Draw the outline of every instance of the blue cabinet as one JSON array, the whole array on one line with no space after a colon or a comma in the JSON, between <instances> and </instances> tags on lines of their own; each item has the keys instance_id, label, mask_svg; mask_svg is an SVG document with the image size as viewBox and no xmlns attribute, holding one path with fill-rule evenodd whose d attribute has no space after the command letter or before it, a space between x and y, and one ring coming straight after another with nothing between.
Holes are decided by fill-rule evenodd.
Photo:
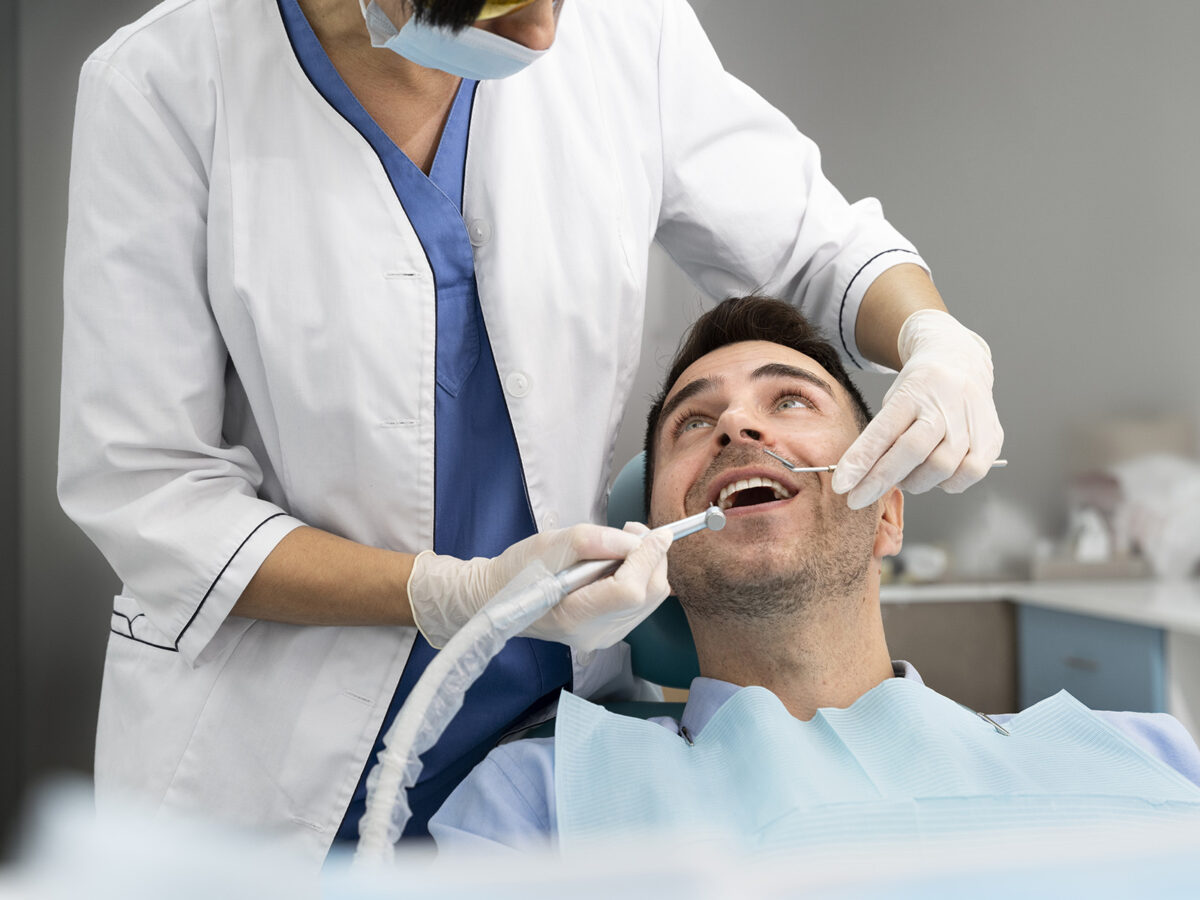
<instances>
[{"instance_id":1,"label":"blue cabinet","mask_svg":"<svg viewBox=\"0 0 1200 900\"><path fill-rule=\"evenodd\" d=\"M1164 633L1161 629L1045 609L1020 603L1017 611L1019 708L1025 708L1063 689L1092 709L1166 712L1165 690Z\"/></svg>"}]
</instances>

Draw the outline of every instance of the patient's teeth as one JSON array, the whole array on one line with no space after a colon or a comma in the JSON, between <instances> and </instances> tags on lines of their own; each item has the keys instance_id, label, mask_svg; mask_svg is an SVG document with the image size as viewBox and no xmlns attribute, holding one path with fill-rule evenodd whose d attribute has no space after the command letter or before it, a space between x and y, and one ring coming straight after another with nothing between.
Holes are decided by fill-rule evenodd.
<instances>
[{"instance_id":1,"label":"patient's teeth","mask_svg":"<svg viewBox=\"0 0 1200 900\"><path fill-rule=\"evenodd\" d=\"M777 499L788 499L793 495L779 483L772 479L756 476L748 479L743 479L725 486L720 492L717 503L722 510L728 510L732 505L732 496L741 491L757 487L766 487L772 489Z\"/></svg>"}]
</instances>

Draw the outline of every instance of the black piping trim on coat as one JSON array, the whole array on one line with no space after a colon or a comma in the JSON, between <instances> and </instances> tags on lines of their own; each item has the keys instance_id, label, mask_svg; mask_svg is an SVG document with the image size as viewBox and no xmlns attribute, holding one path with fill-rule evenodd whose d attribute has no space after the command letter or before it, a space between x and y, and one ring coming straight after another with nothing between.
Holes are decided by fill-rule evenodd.
<instances>
[{"instance_id":1,"label":"black piping trim on coat","mask_svg":"<svg viewBox=\"0 0 1200 900\"><path fill-rule=\"evenodd\" d=\"M119 612L114 609L111 613L124 619L125 619L129 626L130 634L132 634L132 626L134 621L144 616L144 613L140 613L132 618L123 613Z\"/></svg>"},{"instance_id":2,"label":"black piping trim on coat","mask_svg":"<svg viewBox=\"0 0 1200 900\"><path fill-rule=\"evenodd\" d=\"M131 618L129 616L114 609L112 614L121 618L127 622L128 632L127 634L116 629L110 627L110 631L114 634L130 640L170 652L179 652L177 648L166 645L159 644L144 640L135 636L133 632L133 623L138 619L144 617L145 613L140 613Z\"/></svg>"},{"instance_id":3,"label":"black piping trim on coat","mask_svg":"<svg viewBox=\"0 0 1200 900\"><path fill-rule=\"evenodd\" d=\"M281 512L269 516L257 525L246 537L227 561L208 588L194 612L175 639L174 649L178 650L179 645L187 631L196 619L216 585L237 555L245 545L263 525L277 517L285 515Z\"/></svg>"},{"instance_id":4,"label":"black piping trim on coat","mask_svg":"<svg viewBox=\"0 0 1200 900\"><path fill-rule=\"evenodd\" d=\"M158 644L135 637L131 634L126 634L116 629L109 628L111 632L116 635L129 640L169 652L179 653L178 647Z\"/></svg>"},{"instance_id":5,"label":"black piping trim on coat","mask_svg":"<svg viewBox=\"0 0 1200 900\"><path fill-rule=\"evenodd\" d=\"M895 248L879 252L864 263L849 281L844 292L839 311L839 337L847 357L862 370L866 368L866 362L860 362L851 350L846 339L843 318L849 292L853 284L860 274L878 258L889 253L900 252L918 255L913 251L902 248Z\"/></svg>"}]
</instances>

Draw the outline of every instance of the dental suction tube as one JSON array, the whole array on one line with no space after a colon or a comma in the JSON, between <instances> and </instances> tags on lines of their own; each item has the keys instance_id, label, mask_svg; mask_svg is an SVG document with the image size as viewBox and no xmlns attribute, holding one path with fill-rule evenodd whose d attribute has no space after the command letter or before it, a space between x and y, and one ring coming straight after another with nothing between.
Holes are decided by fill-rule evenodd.
<instances>
[{"instance_id":1,"label":"dental suction tube","mask_svg":"<svg viewBox=\"0 0 1200 900\"><path fill-rule=\"evenodd\" d=\"M388 864L394 859L394 848L411 814L407 801L407 789L416 783L422 767L420 756L436 743L462 705L465 693L505 643L560 602L568 593L613 573L624 560L583 561L554 574L538 561L530 565L478 612L447 643L426 668L386 734L378 763L369 776L366 809L359 825L360 838L355 855L355 865ZM725 526L725 514L715 506L669 525L674 541L707 528L716 531Z\"/></svg>"}]
</instances>

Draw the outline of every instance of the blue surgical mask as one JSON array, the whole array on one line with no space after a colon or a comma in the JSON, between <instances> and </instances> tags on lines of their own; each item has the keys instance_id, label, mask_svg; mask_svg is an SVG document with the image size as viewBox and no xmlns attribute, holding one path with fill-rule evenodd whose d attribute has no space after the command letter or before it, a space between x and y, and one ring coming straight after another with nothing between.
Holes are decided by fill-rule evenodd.
<instances>
[{"instance_id":1,"label":"blue surgical mask","mask_svg":"<svg viewBox=\"0 0 1200 900\"><path fill-rule=\"evenodd\" d=\"M457 32L420 23L411 17L399 31L374 0L359 0L372 45L376 47L385 47L421 66L437 69L464 78L476 80L505 78L522 70L542 56L546 50L533 50L518 43L479 28L467 27Z\"/></svg>"}]
</instances>

